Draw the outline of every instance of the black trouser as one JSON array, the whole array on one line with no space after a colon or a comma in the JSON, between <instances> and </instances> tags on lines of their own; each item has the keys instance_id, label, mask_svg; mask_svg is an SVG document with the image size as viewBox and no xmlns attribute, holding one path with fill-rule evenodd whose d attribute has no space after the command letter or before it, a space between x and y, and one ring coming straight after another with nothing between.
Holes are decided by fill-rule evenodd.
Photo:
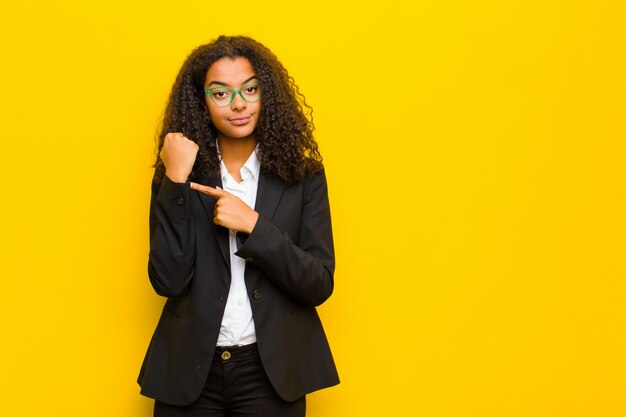
<instances>
[{"instance_id":1,"label":"black trouser","mask_svg":"<svg viewBox=\"0 0 626 417\"><path fill-rule=\"evenodd\" d=\"M217 348L205 386L199 398L193 403L187 406L174 406L155 400L154 417L304 417L306 412L305 396L293 402L287 402L280 398L273 388L262 366L256 344L236 348L222 347Z\"/></svg>"}]
</instances>

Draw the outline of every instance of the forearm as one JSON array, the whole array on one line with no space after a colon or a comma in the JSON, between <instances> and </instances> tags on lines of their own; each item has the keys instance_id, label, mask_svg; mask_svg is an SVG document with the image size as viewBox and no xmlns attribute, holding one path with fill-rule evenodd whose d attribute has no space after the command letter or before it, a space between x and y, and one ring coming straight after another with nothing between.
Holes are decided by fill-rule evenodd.
<instances>
[{"instance_id":1,"label":"forearm","mask_svg":"<svg viewBox=\"0 0 626 417\"><path fill-rule=\"evenodd\" d=\"M175 183L165 176L159 187L153 185L153 196L150 213L151 235L148 269L148 273L151 284L159 295L171 297L180 296L188 290L193 277L195 258L195 252L193 236L193 223L191 218L189 201L190 195L189 185L184 183Z\"/></svg>"},{"instance_id":2,"label":"forearm","mask_svg":"<svg viewBox=\"0 0 626 417\"><path fill-rule=\"evenodd\" d=\"M307 179L301 211L299 231L294 237L279 228L267 218L260 215L251 234L245 238L241 247L236 254L263 271L265 276L292 297L304 304L316 306L322 303L332 294L334 287L334 252L329 203L324 173L320 172L311 178Z\"/></svg>"},{"instance_id":3,"label":"forearm","mask_svg":"<svg viewBox=\"0 0 626 417\"><path fill-rule=\"evenodd\" d=\"M255 228L236 255L248 260L251 264L261 269L267 277L288 294L303 304L315 306L322 304L333 292L334 282L333 278L334 264L332 252L327 249L319 251L315 254L304 250L295 245L287 233L282 232L268 220L263 217L259 217Z\"/></svg>"}]
</instances>

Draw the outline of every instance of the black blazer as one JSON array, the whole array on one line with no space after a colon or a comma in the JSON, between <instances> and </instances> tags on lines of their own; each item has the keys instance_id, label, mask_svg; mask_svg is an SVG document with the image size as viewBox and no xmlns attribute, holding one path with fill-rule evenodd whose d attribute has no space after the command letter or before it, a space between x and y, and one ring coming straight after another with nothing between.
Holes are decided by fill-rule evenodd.
<instances>
[{"instance_id":1,"label":"black blazer","mask_svg":"<svg viewBox=\"0 0 626 417\"><path fill-rule=\"evenodd\" d=\"M245 280L254 319L259 352L265 370L274 388L283 399L292 401L307 393L340 383L327 340L315 307L325 301L333 292L334 252L326 179L323 170L289 186L278 178L265 175L261 170L255 209L260 215L251 235L239 234L241 245L236 254L246 260ZM162 182L153 180L150 213L150 249L148 271L151 284L157 293L168 298L146 353L138 378L141 394L174 405L188 405L199 397L209 373L230 286L230 265L228 229L213 224L214 198L190 189L189 183L174 183L165 176ZM215 177L208 185L221 187L221 180Z\"/></svg>"}]
</instances>

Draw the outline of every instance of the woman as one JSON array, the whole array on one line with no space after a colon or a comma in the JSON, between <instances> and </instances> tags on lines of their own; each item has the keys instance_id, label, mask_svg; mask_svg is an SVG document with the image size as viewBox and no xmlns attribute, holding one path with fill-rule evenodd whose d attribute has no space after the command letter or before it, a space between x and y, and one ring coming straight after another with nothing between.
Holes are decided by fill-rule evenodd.
<instances>
[{"instance_id":1,"label":"woman","mask_svg":"<svg viewBox=\"0 0 626 417\"><path fill-rule=\"evenodd\" d=\"M138 376L142 394L155 399L154 416L305 416L305 394L340 382L316 308L333 293L334 252L326 180L316 142L312 135L313 126L304 113L305 103L292 79L271 51L248 37L222 37L193 51L183 65L174 84L165 113L153 179L150 218L149 278L157 294L168 297Z\"/></svg>"}]
</instances>

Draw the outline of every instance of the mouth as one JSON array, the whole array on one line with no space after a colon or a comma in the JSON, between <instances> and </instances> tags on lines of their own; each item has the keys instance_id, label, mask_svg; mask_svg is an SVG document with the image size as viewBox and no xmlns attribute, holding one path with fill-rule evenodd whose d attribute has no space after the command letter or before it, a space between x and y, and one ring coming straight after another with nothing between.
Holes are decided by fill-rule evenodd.
<instances>
[{"instance_id":1,"label":"mouth","mask_svg":"<svg viewBox=\"0 0 626 417\"><path fill-rule=\"evenodd\" d=\"M231 124L239 126L240 125L244 125L248 123L251 119L251 116L247 116L243 117L240 117L228 119Z\"/></svg>"}]
</instances>

